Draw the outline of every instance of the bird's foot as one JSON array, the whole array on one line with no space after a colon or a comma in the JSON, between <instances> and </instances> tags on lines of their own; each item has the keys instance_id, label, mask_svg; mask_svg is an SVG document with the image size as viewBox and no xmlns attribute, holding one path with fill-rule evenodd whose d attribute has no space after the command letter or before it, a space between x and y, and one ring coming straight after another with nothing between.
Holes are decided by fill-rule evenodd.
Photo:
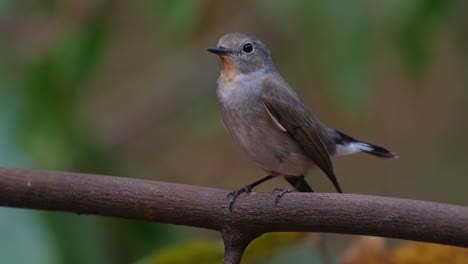
<instances>
[{"instance_id":1,"label":"bird's foot","mask_svg":"<svg viewBox=\"0 0 468 264\"><path fill-rule=\"evenodd\" d=\"M275 199L275 204L276 206L278 202L285 194L294 192L298 192L299 191L295 188L276 188L272 191L275 192L277 192L277 195Z\"/></svg>"},{"instance_id":2,"label":"bird's foot","mask_svg":"<svg viewBox=\"0 0 468 264\"><path fill-rule=\"evenodd\" d=\"M227 195L227 199L229 199L229 207L230 211L232 211L233 203L234 205L235 201L240 194L245 193L250 193L252 190L252 186L250 185L248 185L240 189L236 190L235 190L231 192Z\"/></svg>"}]
</instances>

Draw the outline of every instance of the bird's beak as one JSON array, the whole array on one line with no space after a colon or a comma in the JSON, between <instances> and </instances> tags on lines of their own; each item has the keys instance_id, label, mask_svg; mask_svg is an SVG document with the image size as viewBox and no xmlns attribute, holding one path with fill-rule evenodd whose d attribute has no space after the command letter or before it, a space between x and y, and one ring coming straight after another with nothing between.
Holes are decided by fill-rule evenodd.
<instances>
[{"instance_id":1,"label":"bird's beak","mask_svg":"<svg viewBox=\"0 0 468 264\"><path fill-rule=\"evenodd\" d=\"M206 50L212 53L221 55L225 55L229 53L229 50L227 48L220 46L214 46L210 47Z\"/></svg>"}]
</instances>

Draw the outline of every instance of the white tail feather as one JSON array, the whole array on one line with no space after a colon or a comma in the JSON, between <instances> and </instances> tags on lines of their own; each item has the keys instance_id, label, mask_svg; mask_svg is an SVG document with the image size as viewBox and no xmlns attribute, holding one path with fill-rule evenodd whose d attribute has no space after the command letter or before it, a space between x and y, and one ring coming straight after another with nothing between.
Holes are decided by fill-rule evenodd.
<instances>
[{"instance_id":1,"label":"white tail feather","mask_svg":"<svg viewBox=\"0 0 468 264\"><path fill-rule=\"evenodd\" d=\"M372 151L373 149L371 146L365 143L359 142L352 142L345 145L337 144L336 146L336 150L335 155L337 156L341 156L354 154L363 151Z\"/></svg>"}]
</instances>

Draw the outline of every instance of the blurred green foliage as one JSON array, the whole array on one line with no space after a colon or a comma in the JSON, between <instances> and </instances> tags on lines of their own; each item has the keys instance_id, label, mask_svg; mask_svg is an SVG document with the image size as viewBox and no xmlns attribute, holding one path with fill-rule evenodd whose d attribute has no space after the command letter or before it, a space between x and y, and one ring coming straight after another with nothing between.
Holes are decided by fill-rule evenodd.
<instances>
[{"instance_id":1,"label":"blurred green foliage","mask_svg":"<svg viewBox=\"0 0 468 264\"><path fill-rule=\"evenodd\" d=\"M201 240L171 248L163 249L161 251L157 252L141 261L137 262L137 264L172 264L183 263L192 264L203 263L210 264L221 263L223 258L223 253L222 246L218 243L211 241L205 241Z\"/></svg>"},{"instance_id":2,"label":"blurred green foliage","mask_svg":"<svg viewBox=\"0 0 468 264\"><path fill-rule=\"evenodd\" d=\"M200 2L187 0L176 1L164 0L160 1L148 0L141 7L147 16L154 21L155 26L160 30L169 32L181 36L190 34L197 27L200 20ZM164 20L164 24L160 22Z\"/></svg>"},{"instance_id":3,"label":"blurred green foliage","mask_svg":"<svg viewBox=\"0 0 468 264\"><path fill-rule=\"evenodd\" d=\"M406 15L401 19L401 23L396 40L401 56L411 73L420 73L429 66L429 61L431 57L430 52L435 34L439 27L440 22L445 18L449 10L451 9L452 1L436 0L420 0L418 1L410 2L408 10L405 11Z\"/></svg>"},{"instance_id":4,"label":"blurred green foliage","mask_svg":"<svg viewBox=\"0 0 468 264\"><path fill-rule=\"evenodd\" d=\"M18 126L18 142L22 142L32 158L47 167L60 168L72 168L76 162L80 161L80 157L88 157L93 154L96 143L91 141L84 125L78 120L77 113L79 100L88 79L93 73L96 65L101 57L106 38L107 16L98 13L78 29L71 29L62 36L58 36L56 42L49 48L32 61L25 64L19 89L21 91L24 105L19 118L22 122ZM86 158L90 162L96 161L95 166L102 166L102 161ZM48 149L50 155L43 155L43 149ZM102 155L93 155L97 158Z\"/></svg>"},{"instance_id":5,"label":"blurred green foliage","mask_svg":"<svg viewBox=\"0 0 468 264\"><path fill-rule=\"evenodd\" d=\"M148 177L170 174L168 179L190 183L197 182L186 173L212 176L199 177L208 185L221 186L225 181L218 173L245 174L247 170L236 166L239 153L219 153L226 140L214 113L215 60L203 53L205 47L213 44L221 34L231 31L249 32L275 41L268 42L279 68L308 95L309 87L316 84L327 93L343 114L353 111L360 113L356 108L387 102L387 94L395 96L393 90L377 99L374 76L378 75L387 83L396 78L386 70L397 71L389 58L397 57L405 76L417 80L425 80L433 68L438 48L455 39L466 39L454 37L466 27L452 21L463 21L468 6L455 1L431 0L405 1L310 1L304 0L282 1L240 1L234 5L228 1L146 1L136 2L114 1L22 1L2 0L0 6L0 165ZM222 256L221 243L198 239L196 234L161 225L122 220L0 208L0 255L4 263L129 263L181 263L188 256L206 263L217 263ZM453 111L437 117L441 126L436 129L424 123L408 128L398 116L388 122L400 122L386 134L397 134L401 131L414 131L413 138L405 133L401 142L414 142L421 148L418 138L427 131L426 139L430 140L431 130L444 139L450 138L448 121L456 131L468 131L462 107L453 107ZM274 241L265 236L249 249L246 255L246 263L265 260L283 247L301 238L284 234ZM467 81L449 70L442 70L436 75L454 82L446 91L437 93L435 105L444 104L443 99L461 91L466 94ZM448 160L467 144L453 137L453 142L435 144L454 147L443 152ZM428 161L415 161L413 153L410 164L434 173L425 178L437 182L437 169L427 168ZM415 99L407 109L421 122L420 113L431 107L417 108L421 103ZM466 45L461 44L452 54L466 54ZM445 166L463 171L465 166ZM467 199L461 193L458 200ZM381 75L376 69L385 68ZM238 177L243 182L250 179Z\"/></svg>"}]
</instances>

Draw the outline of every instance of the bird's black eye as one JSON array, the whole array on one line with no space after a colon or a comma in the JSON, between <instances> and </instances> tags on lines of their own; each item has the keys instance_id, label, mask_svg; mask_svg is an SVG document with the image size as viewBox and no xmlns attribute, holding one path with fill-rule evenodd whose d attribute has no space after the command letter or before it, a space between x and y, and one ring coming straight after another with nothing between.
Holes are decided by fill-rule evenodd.
<instances>
[{"instance_id":1,"label":"bird's black eye","mask_svg":"<svg viewBox=\"0 0 468 264\"><path fill-rule=\"evenodd\" d=\"M252 53L253 51L253 45L250 43L248 43L243 46L243 51L246 53Z\"/></svg>"}]
</instances>

